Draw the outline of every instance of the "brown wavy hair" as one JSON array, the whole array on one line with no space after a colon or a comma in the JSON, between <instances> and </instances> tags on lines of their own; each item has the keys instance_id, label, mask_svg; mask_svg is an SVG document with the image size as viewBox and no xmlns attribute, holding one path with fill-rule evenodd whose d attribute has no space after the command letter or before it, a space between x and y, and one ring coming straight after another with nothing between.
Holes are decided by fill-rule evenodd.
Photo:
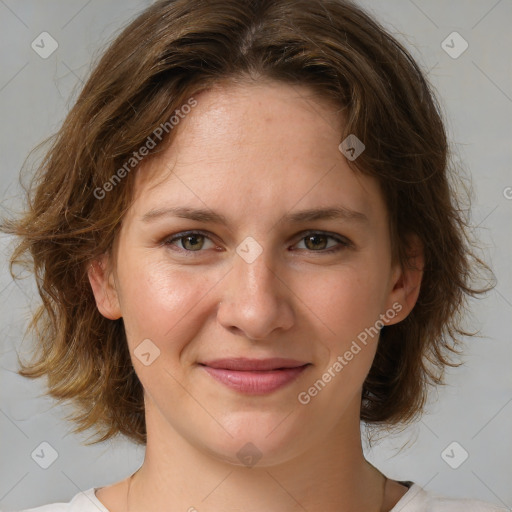
<instances>
[{"instance_id":1,"label":"brown wavy hair","mask_svg":"<svg viewBox=\"0 0 512 512\"><path fill-rule=\"evenodd\" d=\"M407 50L366 12L351 2L338 0L165 0L154 3L123 29L104 52L58 132L45 142L51 143L27 190L27 206L23 214L2 221L1 231L20 237L11 258L11 275L15 264L25 264L34 274L42 301L28 328L36 340L32 363L20 362L19 375L31 378L48 376L48 395L76 406L69 418L77 424L74 433L93 429L99 443L121 433L137 443L146 443L143 389L131 361L122 319L108 320L99 313L88 279L88 267L95 258L111 251L122 219L133 198L133 183L138 165L105 193L105 186L155 131L196 94L223 81L240 84L263 79L307 88L336 107L345 120L339 142L354 133L367 147L351 167L378 180L388 209L394 261L407 265L407 236L414 232L424 245L425 267L419 298L411 313L402 322L382 328L376 356L362 389L361 419L369 425L388 428L413 421L424 409L429 385L442 384L445 366L459 366L451 360L464 336L474 336L461 327L469 298L488 291L492 287L474 288L473 279L489 268L475 253L476 246L469 236L469 222L459 195L462 182L452 164L442 115L433 88ZM170 144L177 130L170 130L145 158L145 163Z\"/></svg>"}]
</instances>

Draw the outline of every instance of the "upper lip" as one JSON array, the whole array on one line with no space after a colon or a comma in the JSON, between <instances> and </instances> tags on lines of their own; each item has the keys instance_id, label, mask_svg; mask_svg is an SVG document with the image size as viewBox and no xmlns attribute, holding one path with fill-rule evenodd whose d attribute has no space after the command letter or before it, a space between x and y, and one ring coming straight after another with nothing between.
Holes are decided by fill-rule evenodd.
<instances>
[{"instance_id":1,"label":"upper lip","mask_svg":"<svg viewBox=\"0 0 512 512\"><path fill-rule=\"evenodd\" d=\"M274 370L284 368L294 368L303 366L309 363L292 359L278 358L257 359L241 358L225 358L215 360L207 361L199 364L213 368L241 371L257 371Z\"/></svg>"}]
</instances>

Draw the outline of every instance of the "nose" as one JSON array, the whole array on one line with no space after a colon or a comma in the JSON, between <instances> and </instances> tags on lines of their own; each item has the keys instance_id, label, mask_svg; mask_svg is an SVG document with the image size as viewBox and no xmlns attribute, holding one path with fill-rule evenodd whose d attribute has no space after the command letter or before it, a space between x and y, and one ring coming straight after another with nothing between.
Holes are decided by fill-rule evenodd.
<instances>
[{"instance_id":1,"label":"nose","mask_svg":"<svg viewBox=\"0 0 512 512\"><path fill-rule=\"evenodd\" d=\"M294 326L295 318L293 306L294 294L286 280L283 270L279 270L275 262L263 251L251 264L235 253L233 267L223 281L221 303L218 309L217 316L219 323L224 327L234 333L252 340L266 340L280 331L284 332Z\"/></svg>"}]
</instances>

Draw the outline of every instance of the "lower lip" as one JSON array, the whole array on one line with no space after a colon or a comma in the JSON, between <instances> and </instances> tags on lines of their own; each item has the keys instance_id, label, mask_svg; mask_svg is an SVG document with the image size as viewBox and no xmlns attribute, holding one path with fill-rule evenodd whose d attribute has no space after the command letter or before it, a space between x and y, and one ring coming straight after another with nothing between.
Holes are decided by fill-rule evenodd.
<instances>
[{"instance_id":1,"label":"lower lip","mask_svg":"<svg viewBox=\"0 0 512 512\"><path fill-rule=\"evenodd\" d=\"M239 371L224 369L219 369L203 366L204 370L215 379L220 382L233 389L242 393L255 395L260 394L267 394L283 387L299 376L309 365L304 366L277 370L261 371Z\"/></svg>"}]
</instances>

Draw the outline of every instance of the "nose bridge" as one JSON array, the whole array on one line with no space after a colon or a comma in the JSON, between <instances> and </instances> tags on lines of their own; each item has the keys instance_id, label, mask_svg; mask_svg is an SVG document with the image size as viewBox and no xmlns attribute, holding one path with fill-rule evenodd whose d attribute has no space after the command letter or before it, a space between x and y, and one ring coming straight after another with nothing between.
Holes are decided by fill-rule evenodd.
<instances>
[{"instance_id":1,"label":"nose bridge","mask_svg":"<svg viewBox=\"0 0 512 512\"><path fill-rule=\"evenodd\" d=\"M267 296L270 300L276 291L276 281L277 279L269 250L265 251L261 245L253 239L249 237L245 241L241 243L237 249L237 254L234 260L233 276L236 286L237 294L243 292L242 294L255 299L262 295Z\"/></svg>"},{"instance_id":2,"label":"nose bridge","mask_svg":"<svg viewBox=\"0 0 512 512\"><path fill-rule=\"evenodd\" d=\"M220 309L218 313L220 324L229 329L236 328L249 338L254 339L263 339L276 329L288 329L293 323L293 311L284 285L279 277L270 252L265 251L261 245L256 245L254 239L243 241L237 249L237 253L234 257L232 270L227 277L228 281L223 290Z\"/></svg>"}]
</instances>

